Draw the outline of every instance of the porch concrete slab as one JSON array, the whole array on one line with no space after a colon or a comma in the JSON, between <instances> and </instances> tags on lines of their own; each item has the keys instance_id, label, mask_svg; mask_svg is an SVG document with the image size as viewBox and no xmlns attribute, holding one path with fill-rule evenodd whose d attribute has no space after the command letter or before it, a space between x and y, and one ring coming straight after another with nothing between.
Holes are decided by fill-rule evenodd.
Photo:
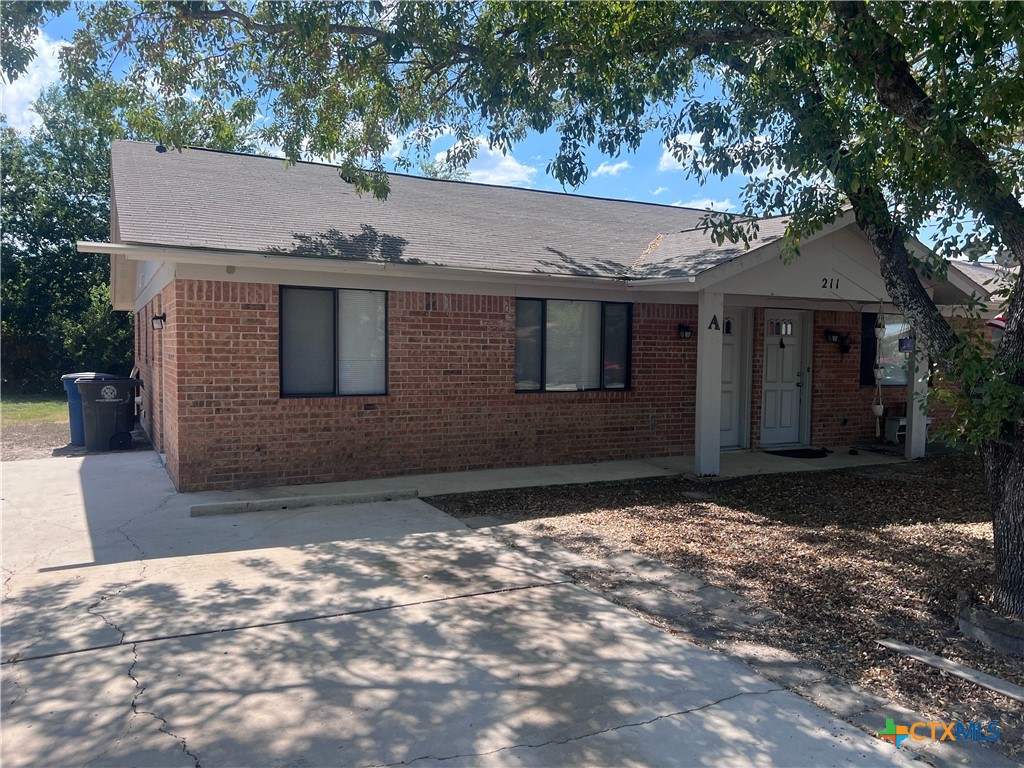
<instances>
[{"instance_id":1,"label":"porch concrete slab","mask_svg":"<svg viewBox=\"0 0 1024 768\"><path fill-rule=\"evenodd\" d=\"M828 447L832 452L823 458L815 459L804 459L772 455L766 451L730 451L722 453L719 478L731 478L767 474L845 469L874 465L901 463L907 461L902 457L892 456L860 450L855 454L850 454L851 446ZM692 467L683 471L683 474L692 474Z\"/></svg>"},{"instance_id":2,"label":"porch concrete slab","mask_svg":"<svg viewBox=\"0 0 1024 768\"><path fill-rule=\"evenodd\" d=\"M902 754L763 679L739 661L677 640L576 585L558 584L497 595L483 595L365 614L148 643L18 664L4 672L19 675L20 698L5 711L4 766L61 765L235 765L370 766L412 762L472 765L671 765L681 761L695 765L911 765Z\"/></svg>"}]
</instances>

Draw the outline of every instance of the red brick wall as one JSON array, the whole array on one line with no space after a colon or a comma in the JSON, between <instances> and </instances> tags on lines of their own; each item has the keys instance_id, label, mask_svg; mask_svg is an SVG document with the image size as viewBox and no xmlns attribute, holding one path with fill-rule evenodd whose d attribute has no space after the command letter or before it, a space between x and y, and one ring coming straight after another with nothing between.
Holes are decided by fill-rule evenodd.
<instances>
[{"instance_id":1,"label":"red brick wall","mask_svg":"<svg viewBox=\"0 0 1024 768\"><path fill-rule=\"evenodd\" d=\"M162 365L166 337L169 327L161 331L152 330L152 318L164 312L165 295L162 293L153 298L142 310L136 313L135 322L136 335L135 364L139 369L143 385L141 393L143 400L140 418L155 450L164 453L163 434L163 423L160 417L161 402L161 388L163 384Z\"/></svg>"},{"instance_id":2,"label":"red brick wall","mask_svg":"<svg viewBox=\"0 0 1024 768\"><path fill-rule=\"evenodd\" d=\"M860 386L861 315L855 312L814 311L812 327L812 371L811 444L819 446L845 446L875 441L875 419L870 408L876 388ZM754 332L752 337L751 447L757 449L760 443L765 324L765 310L757 307L754 311ZM906 387L883 387L883 401L892 412L904 413L906 398ZM849 353L842 354L840 346L825 340L825 330L834 330L849 337L853 342Z\"/></svg>"},{"instance_id":3,"label":"red brick wall","mask_svg":"<svg viewBox=\"0 0 1024 768\"><path fill-rule=\"evenodd\" d=\"M319 482L492 467L594 461L691 453L693 447L696 339L679 340L676 325L696 322L695 306L637 304L634 308L632 390L627 392L514 393L514 297L389 292L387 396L322 398L279 398L278 285L178 280L167 301L167 464L174 483L183 491Z\"/></svg>"},{"instance_id":4,"label":"red brick wall","mask_svg":"<svg viewBox=\"0 0 1024 768\"><path fill-rule=\"evenodd\" d=\"M876 420L871 407L875 397L875 387L860 385L861 343L861 314L853 312L816 311L814 315L813 346L813 359L812 444L824 446L843 446L876 441ZM882 390L882 400L887 408L886 413L904 415L907 401L907 388L903 386L884 386ZM851 350L843 355L840 345L827 341L824 336L827 330L836 331L852 340ZM880 426L884 436L884 417Z\"/></svg>"},{"instance_id":5,"label":"red brick wall","mask_svg":"<svg viewBox=\"0 0 1024 768\"><path fill-rule=\"evenodd\" d=\"M762 417L764 366L765 312L765 308L755 308L754 315L751 354L752 362L751 381L751 401L750 448L757 449L760 445Z\"/></svg>"},{"instance_id":6,"label":"red brick wall","mask_svg":"<svg viewBox=\"0 0 1024 768\"><path fill-rule=\"evenodd\" d=\"M279 396L278 285L179 280L168 285L137 317L136 357L143 376L147 429L179 490L221 489L317 482L506 466L522 466L692 454L694 438L696 339L680 340L675 329L679 323L696 324L695 306L642 304L634 305L632 391L514 393L514 298L390 291L388 301L388 395L367 397L283 398ZM813 323L812 444L829 446L850 445L875 439L875 421L870 409L875 388L860 386L860 314L853 312L817 311ZM763 365L764 309L755 309L752 345L751 445L759 446ZM906 389L885 387L883 397L890 410L905 407ZM827 328L850 336L854 343L847 355L824 337ZM152 332L149 318L166 311L166 329ZM160 418L161 386L165 387L163 423Z\"/></svg>"}]
</instances>

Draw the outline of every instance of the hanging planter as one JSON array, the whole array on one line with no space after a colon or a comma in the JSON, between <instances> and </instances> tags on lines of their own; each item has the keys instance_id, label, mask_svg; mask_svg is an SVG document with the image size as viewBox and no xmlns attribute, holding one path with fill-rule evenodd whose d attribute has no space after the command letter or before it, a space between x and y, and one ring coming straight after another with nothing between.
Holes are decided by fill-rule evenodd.
<instances>
[{"instance_id":1,"label":"hanging planter","mask_svg":"<svg viewBox=\"0 0 1024 768\"><path fill-rule=\"evenodd\" d=\"M876 419L876 438L881 437L881 419L885 408L882 397L882 388L881 384L885 369L881 361L881 341L886 335L886 326L881 301L879 302L879 310L874 328L876 341L875 358L873 369L876 387L875 397L872 406L872 412Z\"/></svg>"},{"instance_id":2,"label":"hanging planter","mask_svg":"<svg viewBox=\"0 0 1024 768\"><path fill-rule=\"evenodd\" d=\"M874 327L874 332L876 340L883 340L886 334L886 325L884 317L880 312L879 314Z\"/></svg>"}]
</instances>

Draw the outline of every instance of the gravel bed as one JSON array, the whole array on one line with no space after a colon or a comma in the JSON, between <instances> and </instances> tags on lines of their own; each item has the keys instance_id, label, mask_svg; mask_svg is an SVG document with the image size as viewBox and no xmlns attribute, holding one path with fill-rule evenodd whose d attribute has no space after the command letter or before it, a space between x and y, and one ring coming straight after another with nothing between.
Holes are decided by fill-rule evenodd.
<instances>
[{"instance_id":1,"label":"gravel bed","mask_svg":"<svg viewBox=\"0 0 1024 768\"><path fill-rule=\"evenodd\" d=\"M998 720L1003 724L999 751L1020 755L1024 733L1024 705L878 647L875 640L891 637L1024 686L1024 659L992 650L959 634L955 617L958 598L986 602L994 572L991 528L981 465L972 455L955 453L918 462L846 470L769 475L731 480L693 481L675 478L511 490L430 498L430 503L457 517L494 516L529 524L527 529L590 557L605 557L625 549L657 558L780 614L781 618L750 629L750 639L788 650L836 675L937 720Z\"/></svg>"}]
</instances>

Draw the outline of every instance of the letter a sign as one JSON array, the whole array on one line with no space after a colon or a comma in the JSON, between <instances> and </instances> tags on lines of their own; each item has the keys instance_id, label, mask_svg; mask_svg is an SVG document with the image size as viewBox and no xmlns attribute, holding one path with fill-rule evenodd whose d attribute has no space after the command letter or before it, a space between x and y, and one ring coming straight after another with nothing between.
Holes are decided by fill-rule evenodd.
<instances>
[{"instance_id":1,"label":"letter a sign","mask_svg":"<svg viewBox=\"0 0 1024 768\"><path fill-rule=\"evenodd\" d=\"M720 326L717 317L717 315L713 315L708 327L709 330L720 330Z\"/></svg>"}]
</instances>

